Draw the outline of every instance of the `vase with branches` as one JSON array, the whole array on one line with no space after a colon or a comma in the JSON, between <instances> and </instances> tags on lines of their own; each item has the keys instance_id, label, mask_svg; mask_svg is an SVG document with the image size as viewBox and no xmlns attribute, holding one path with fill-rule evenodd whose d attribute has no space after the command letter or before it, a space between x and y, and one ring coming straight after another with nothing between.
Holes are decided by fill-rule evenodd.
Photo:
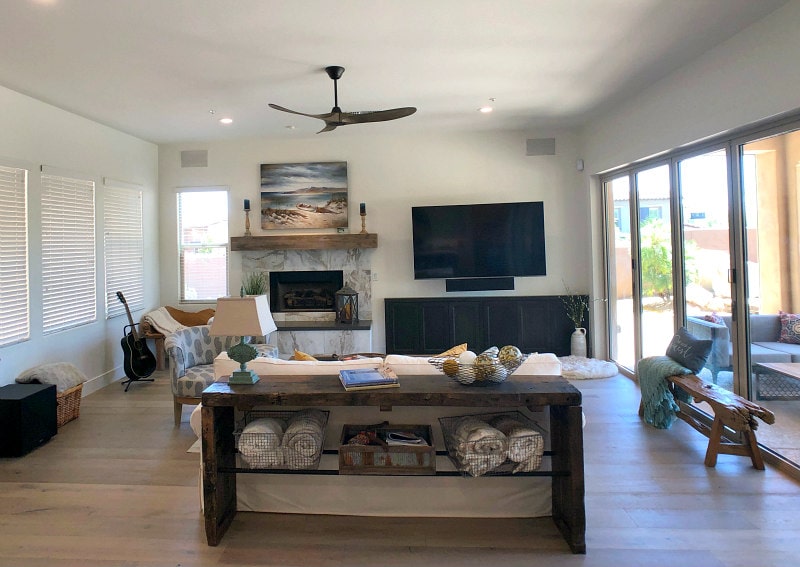
<instances>
[{"instance_id":1,"label":"vase with branches","mask_svg":"<svg viewBox=\"0 0 800 567\"><path fill-rule=\"evenodd\" d=\"M570 289L565 283L564 286L566 294L560 297L565 309L567 316L576 328L581 328L589 308L589 301L586 295L579 294Z\"/></svg>"},{"instance_id":2,"label":"vase with branches","mask_svg":"<svg viewBox=\"0 0 800 567\"><path fill-rule=\"evenodd\" d=\"M567 316L576 328L571 337L571 353L573 356L586 357L586 329L582 326L589 309L589 302L588 297L574 292L564 283L566 294L560 297L565 309Z\"/></svg>"}]
</instances>

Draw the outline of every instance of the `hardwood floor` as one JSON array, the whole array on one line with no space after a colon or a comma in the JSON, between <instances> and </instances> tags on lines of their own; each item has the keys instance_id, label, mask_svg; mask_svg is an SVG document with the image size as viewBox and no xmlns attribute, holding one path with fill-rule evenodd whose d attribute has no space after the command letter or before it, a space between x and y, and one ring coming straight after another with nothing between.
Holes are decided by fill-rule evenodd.
<instances>
[{"instance_id":1,"label":"hardwood floor","mask_svg":"<svg viewBox=\"0 0 800 567\"><path fill-rule=\"evenodd\" d=\"M159 371L155 384L134 384L126 394L117 382L82 399L81 417L65 426L44 446L19 459L0 459L0 567L105 566L146 567L235 566L524 566L648 566L759 567L795 565L800 557L800 486L768 465L766 472L752 469L749 458L721 455L715 470L703 466L706 440L682 421L666 432L645 426L637 416L638 386L622 375L607 380L575 381L584 394L587 528L587 556L571 555L549 518L513 520L370 518L239 513L219 547L206 546L198 501L198 454L185 452L195 439L188 425L189 407L180 428L174 428L167 373Z\"/></svg>"}]
</instances>

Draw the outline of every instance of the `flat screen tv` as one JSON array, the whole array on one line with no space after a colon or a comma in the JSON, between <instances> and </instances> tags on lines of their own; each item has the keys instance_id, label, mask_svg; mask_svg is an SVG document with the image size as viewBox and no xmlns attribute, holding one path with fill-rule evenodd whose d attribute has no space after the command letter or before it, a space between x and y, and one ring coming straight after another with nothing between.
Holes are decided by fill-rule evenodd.
<instances>
[{"instance_id":1,"label":"flat screen tv","mask_svg":"<svg viewBox=\"0 0 800 567\"><path fill-rule=\"evenodd\" d=\"M518 276L546 276L545 234L543 202L514 202L510 203L479 204L412 207L413 254L415 279L444 278L468 278Z\"/></svg>"}]
</instances>

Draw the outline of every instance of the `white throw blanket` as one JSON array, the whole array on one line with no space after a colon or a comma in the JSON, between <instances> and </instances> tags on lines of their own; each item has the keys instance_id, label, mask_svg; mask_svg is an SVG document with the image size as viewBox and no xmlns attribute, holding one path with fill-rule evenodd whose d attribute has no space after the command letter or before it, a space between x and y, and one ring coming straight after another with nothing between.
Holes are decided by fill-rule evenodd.
<instances>
[{"instance_id":1,"label":"white throw blanket","mask_svg":"<svg viewBox=\"0 0 800 567\"><path fill-rule=\"evenodd\" d=\"M56 392L61 393L75 387L85 382L87 378L80 370L71 363L61 362L49 363L36 366L25 371L16 377L15 381L18 383L38 383L52 385L56 385Z\"/></svg>"},{"instance_id":2,"label":"white throw blanket","mask_svg":"<svg viewBox=\"0 0 800 567\"><path fill-rule=\"evenodd\" d=\"M490 424L508 437L508 458L513 462L518 463L512 472L530 472L539 468L543 452L543 439L540 433L511 416L501 415L490 420Z\"/></svg>"},{"instance_id":3,"label":"white throw blanket","mask_svg":"<svg viewBox=\"0 0 800 567\"><path fill-rule=\"evenodd\" d=\"M164 306L144 314L143 319L148 322L151 326L164 335L168 335L186 328L186 326L182 325L171 316Z\"/></svg>"},{"instance_id":4,"label":"white throw blanket","mask_svg":"<svg viewBox=\"0 0 800 567\"><path fill-rule=\"evenodd\" d=\"M277 468L284 465L284 456L281 444L284 435L285 425L283 421L272 418L259 418L246 425L239 436L238 449L243 458L252 468Z\"/></svg>"},{"instance_id":5,"label":"white throw blanket","mask_svg":"<svg viewBox=\"0 0 800 567\"><path fill-rule=\"evenodd\" d=\"M457 457L461 461L462 469L473 476L480 476L496 468L507 459L508 441L504 434L484 421L471 416L466 416L457 422L454 429L454 438Z\"/></svg>"},{"instance_id":6,"label":"white throw blanket","mask_svg":"<svg viewBox=\"0 0 800 567\"><path fill-rule=\"evenodd\" d=\"M321 410L313 409L306 409L295 413L289 420L281 444L284 450L285 465L291 469L300 469L314 466L321 451L324 439L324 429L327 422L327 414Z\"/></svg>"}]
</instances>

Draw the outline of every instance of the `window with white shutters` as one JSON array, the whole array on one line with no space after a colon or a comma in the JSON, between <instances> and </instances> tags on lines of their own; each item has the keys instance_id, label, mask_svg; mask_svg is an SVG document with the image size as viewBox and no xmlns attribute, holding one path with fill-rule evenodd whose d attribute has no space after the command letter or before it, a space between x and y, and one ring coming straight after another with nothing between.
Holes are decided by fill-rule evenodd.
<instances>
[{"instance_id":1,"label":"window with white shutters","mask_svg":"<svg viewBox=\"0 0 800 567\"><path fill-rule=\"evenodd\" d=\"M228 295L228 192L224 190L195 190L181 190L177 195L179 256L180 262L180 302L203 302L214 301L219 297Z\"/></svg>"},{"instance_id":2,"label":"window with white shutters","mask_svg":"<svg viewBox=\"0 0 800 567\"><path fill-rule=\"evenodd\" d=\"M30 339L27 221L27 170L0 166L0 346Z\"/></svg>"},{"instance_id":3,"label":"window with white shutters","mask_svg":"<svg viewBox=\"0 0 800 567\"><path fill-rule=\"evenodd\" d=\"M142 309L144 304L143 230L142 225L142 191L106 185L104 189L104 245L105 267L105 301L106 319L126 313L124 308L116 293L121 291L131 311Z\"/></svg>"},{"instance_id":4,"label":"window with white shutters","mask_svg":"<svg viewBox=\"0 0 800 567\"><path fill-rule=\"evenodd\" d=\"M42 195L41 199L42 215L42 287L43 333L48 334L96 320L96 277L94 181L41 173Z\"/></svg>"}]
</instances>

